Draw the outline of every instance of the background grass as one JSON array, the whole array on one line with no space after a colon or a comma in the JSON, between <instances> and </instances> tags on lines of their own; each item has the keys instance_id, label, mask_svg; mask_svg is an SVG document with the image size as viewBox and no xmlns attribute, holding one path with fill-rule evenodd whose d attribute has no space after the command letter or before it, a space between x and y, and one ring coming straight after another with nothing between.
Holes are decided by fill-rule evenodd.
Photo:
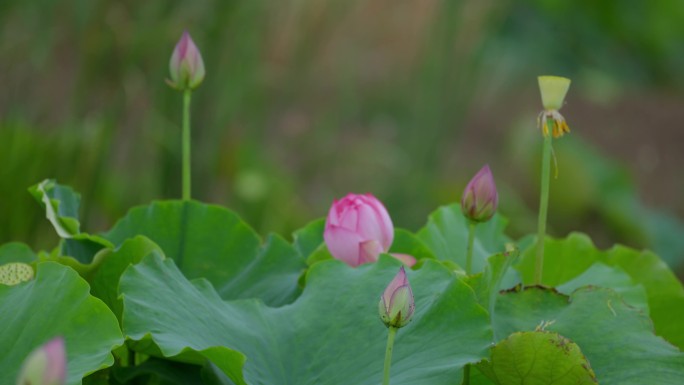
<instances>
[{"instance_id":1,"label":"background grass","mask_svg":"<svg viewBox=\"0 0 684 385\"><path fill-rule=\"evenodd\" d=\"M311 220L325 215L332 199L350 192L372 192L385 202L397 226L417 230L436 206L458 200L467 181L485 162L491 165L501 193L501 211L512 219L509 232L517 237L535 229L540 141L534 118L541 108L535 80L540 73L568 76L574 79L563 112L574 132L556 143L560 177L551 184L550 233L561 237L571 230L588 231L601 247L617 242L654 249L675 266L684 258L684 181L681 174L684 110L684 3L676 1L583 1L317 0L146 1L82 0L5 0L0 5L0 242L26 241L36 248L50 248L57 241L42 213L25 188L51 176L83 193L83 227L92 232L106 230L133 205L180 196L180 95L164 84L171 52L182 31L187 29L203 53L208 75L193 97L193 194L196 199L230 206L263 234L273 230L286 235Z\"/></svg>"}]
</instances>

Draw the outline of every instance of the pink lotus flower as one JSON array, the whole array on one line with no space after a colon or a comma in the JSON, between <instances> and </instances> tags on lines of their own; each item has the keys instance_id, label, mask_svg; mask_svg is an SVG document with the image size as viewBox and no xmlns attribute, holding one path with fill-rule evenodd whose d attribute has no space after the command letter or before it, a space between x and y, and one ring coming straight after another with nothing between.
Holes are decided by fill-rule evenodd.
<instances>
[{"instance_id":1,"label":"pink lotus flower","mask_svg":"<svg viewBox=\"0 0 684 385\"><path fill-rule=\"evenodd\" d=\"M324 233L324 240L330 252L334 258L339 259L354 267L364 263L375 262L380 254L388 251L393 241L394 235L394 227L389 215L382 203L370 194L361 195L349 194L339 201L335 200L328 213ZM415 262L415 257L404 255L396 255L394 256L411 267Z\"/></svg>"},{"instance_id":2,"label":"pink lotus flower","mask_svg":"<svg viewBox=\"0 0 684 385\"><path fill-rule=\"evenodd\" d=\"M24 362L17 383L19 385L29 384L34 385L63 385L66 380L66 354L64 340L61 336L49 341L31 352Z\"/></svg>"},{"instance_id":3,"label":"pink lotus flower","mask_svg":"<svg viewBox=\"0 0 684 385\"><path fill-rule=\"evenodd\" d=\"M174 88L181 90L193 89L199 86L205 76L205 70L203 60L199 50L195 44L187 31L185 31L174 49L169 65L171 79L166 82Z\"/></svg>"},{"instance_id":4,"label":"pink lotus flower","mask_svg":"<svg viewBox=\"0 0 684 385\"><path fill-rule=\"evenodd\" d=\"M409 323L413 315L415 308L415 304L412 290L407 277L403 265L397 274L387 287L381 297L379 304L379 310L380 318L387 327L393 327L400 328Z\"/></svg>"},{"instance_id":5,"label":"pink lotus flower","mask_svg":"<svg viewBox=\"0 0 684 385\"><path fill-rule=\"evenodd\" d=\"M493 216L496 211L498 204L498 195L493 177L489 166L485 164L471 180L466 187L461 200L463 214L470 220L476 222L486 222Z\"/></svg>"}]
</instances>

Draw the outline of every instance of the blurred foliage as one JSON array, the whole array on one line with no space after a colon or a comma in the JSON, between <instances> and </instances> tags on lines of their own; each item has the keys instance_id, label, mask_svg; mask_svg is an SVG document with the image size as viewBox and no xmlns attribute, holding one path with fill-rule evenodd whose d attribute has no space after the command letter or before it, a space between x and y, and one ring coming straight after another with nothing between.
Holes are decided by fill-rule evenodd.
<instances>
[{"instance_id":1,"label":"blurred foliage","mask_svg":"<svg viewBox=\"0 0 684 385\"><path fill-rule=\"evenodd\" d=\"M417 2L389 0L241 0L221 1L5 0L0 3L0 167L0 243L18 239L40 247L51 247L57 242L26 188L45 178L54 178L83 192L83 225L92 230L107 228L131 206L180 196L180 95L165 85L171 51L182 31L187 28L203 53L208 77L193 97L193 197L233 207L262 234L273 231L285 234L324 214L333 198L352 192L372 192L385 202L398 226L417 229L436 205L457 201L467 180L485 161L498 165L503 210L512 220L512 233L522 235L534 226L536 211L536 159L501 149L513 148L514 137L488 128L475 132L468 123L473 107L503 105L503 98L536 87L534 75L552 72L578 79L587 98L598 103L619 96L623 90L653 88L679 93L684 87L684 3L671 1L575 1L529 0L517 2L428 0ZM561 175L551 200L551 227L561 232L580 227L607 239L655 249L671 261L684 258L684 247L676 232L683 227L678 218L642 207L626 169L615 166L598 152L586 156L584 145L573 136L575 152L557 147ZM521 94L527 108L503 120L504 130L513 129L521 115L529 118L540 108L536 95ZM533 155L534 142L520 150Z\"/></svg>"}]
</instances>

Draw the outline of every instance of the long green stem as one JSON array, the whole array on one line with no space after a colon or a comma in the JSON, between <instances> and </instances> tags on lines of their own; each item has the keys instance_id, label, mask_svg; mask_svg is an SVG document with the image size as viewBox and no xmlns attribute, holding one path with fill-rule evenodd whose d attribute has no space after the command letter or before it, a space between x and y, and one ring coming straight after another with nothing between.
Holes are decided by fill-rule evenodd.
<instances>
[{"instance_id":1,"label":"long green stem","mask_svg":"<svg viewBox=\"0 0 684 385\"><path fill-rule=\"evenodd\" d=\"M466 364L464 368L464 374L463 378L462 385L469 385L470 383L470 372L471 366L470 364Z\"/></svg>"},{"instance_id":2,"label":"long green stem","mask_svg":"<svg viewBox=\"0 0 684 385\"><path fill-rule=\"evenodd\" d=\"M395 336L398 328L390 326L389 329L387 344L384 365L384 370L383 385L390 385L390 374L391 360Z\"/></svg>"},{"instance_id":3,"label":"long green stem","mask_svg":"<svg viewBox=\"0 0 684 385\"><path fill-rule=\"evenodd\" d=\"M183 98L183 113L182 136L182 184L182 200L191 200L191 145L190 122L190 113L191 91L188 89L184 91Z\"/></svg>"},{"instance_id":4,"label":"long green stem","mask_svg":"<svg viewBox=\"0 0 684 385\"><path fill-rule=\"evenodd\" d=\"M545 236L549 195L550 173L550 166L552 146L552 133L550 132L544 137L542 161L541 184L541 191L538 224L537 244L536 253L535 266L534 283L539 286L542 282L542 277L544 253L544 242ZM553 119L548 119L546 124L549 128L553 127Z\"/></svg>"},{"instance_id":5,"label":"long green stem","mask_svg":"<svg viewBox=\"0 0 684 385\"><path fill-rule=\"evenodd\" d=\"M475 231L475 227L476 223L470 221L469 228L467 248L466 253L467 251L466 258L466 274L472 274L472 260L473 250Z\"/></svg>"},{"instance_id":6,"label":"long green stem","mask_svg":"<svg viewBox=\"0 0 684 385\"><path fill-rule=\"evenodd\" d=\"M466 254L466 274L472 274L472 260L476 223L471 221L469 224L468 239ZM462 385L468 385L470 382L470 364L466 364L464 368L463 378Z\"/></svg>"}]
</instances>

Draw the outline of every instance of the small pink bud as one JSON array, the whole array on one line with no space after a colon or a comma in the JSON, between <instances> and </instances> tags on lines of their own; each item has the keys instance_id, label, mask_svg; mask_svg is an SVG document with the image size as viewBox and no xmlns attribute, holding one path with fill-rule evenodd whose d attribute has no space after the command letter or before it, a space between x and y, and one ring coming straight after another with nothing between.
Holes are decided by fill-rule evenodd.
<instances>
[{"instance_id":1,"label":"small pink bud","mask_svg":"<svg viewBox=\"0 0 684 385\"><path fill-rule=\"evenodd\" d=\"M381 319L386 326L400 328L409 323L413 315L415 308L414 297L407 277L403 265L397 274L387 287L381 297L379 304L379 314Z\"/></svg>"},{"instance_id":2,"label":"small pink bud","mask_svg":"<svg viewBox=\"0 0 684 385\"><path fill-rule=\"evenodd\" d=\"M63 385L66 380L66 354L64 340L61 336L49 341L31 352L24 362L19 377L17 381L17 385Z\"/></svg>"},{"instance_id":3,"label":"small pink bud","mask_svg":"<svg viewBox=\"0 0 684 385\"><path fill-rule=\"evenodd\" d=\"M171 80L167 80L167 83L176 89L182 90L193 89L199 86L205 76L205 70L203 60L200 52L187 31L185 31L174 49L169 65Z\"/></svg>"},{"instance_id":4,"label":"small pink bud","mask_svg":"<svg viewBox=\"0 0 684 385\"><path fill-rule=\"evenodd\" d=\"M493 216L496 211L498 203L498 195L493 177L489 166L485 164L471 180L466 187L461 200L462 210L465 217L474 222L486 222Z\"/></svg>"},{"instance_id":5,"label":"small pink bud","mask_svg":"<svg viewBox=\"0 0 684 385\"><path fill-rule=\"evenodd\" d=\"M338 201L334 201L327 216L324 234L324 240L330 252L334 258L339 259L354 267L364 263L375 262L380 254L388 251L393 241L394 233L394 228L388 212L380 201L370 194L361 195L349 194Z\"/></svg>"}]
</instances>

